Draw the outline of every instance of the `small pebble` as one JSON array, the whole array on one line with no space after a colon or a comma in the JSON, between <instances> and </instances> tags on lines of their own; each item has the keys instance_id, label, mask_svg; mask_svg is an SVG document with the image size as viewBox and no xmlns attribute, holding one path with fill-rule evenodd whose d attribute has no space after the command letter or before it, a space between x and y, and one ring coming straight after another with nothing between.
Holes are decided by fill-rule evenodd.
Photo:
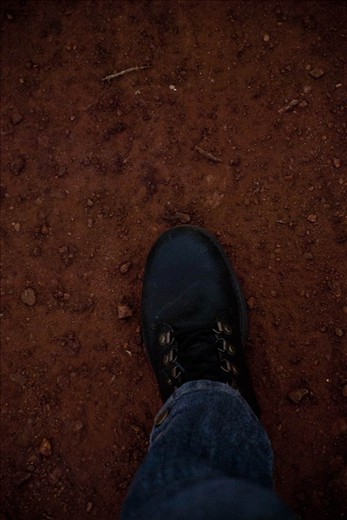
<instances>
[{"instance_id":1,"label":"small pebble","mask_svg":"<svg viewBox=\"0 0 347 520\"><path fill-rule=\"evenodd\" d=\"M49 233L49 227L48 229L47 225L44 224L41 229L41 233L44 235L48 235Z\"/></svg>"},{"instance_id":2,"label":"small pebble","mask_svg":"<svg viewBox=\"0 0 347 520\"><path fill-rule=\"evenodd\" d=\"M73 426L73 430L76 432L78 432L82 430L84 426L82 425L84 424L80 421L76 421Z\"/></svg>"},{"instance_id":3,"label":"small pebble","mask_svg":"<svg viewBox=\"0 0 347 520\"><path fill-rule=\"evenodd\" d=\"M249 309L251 310L255 308L256 306L256 300L254 296L252 296L248 298L247 303Z\"/></svg>"},{"instance_id":4,"label":"small pebble","mask_svg":"<svg viewBox=\"0 0 347 520\"><path fill-rule=\"evenodd\" d=\"M57 176L59 177L63 177L65 176L67 172L67 168L65 166L61 166L61 168L60 166L57 172Z\"/></svg>"},{"instance_id":5,"label":"small pebble","mask_svg":"<svg viewBox=\"0 0 347 520\"><path fill-rule=\"evenodd\" d=\"M309 394L309 390L305 388L299 388L288 393L287 397L293 402L293 403L298 404L303 398L304 397Z\"/></svg>"},{"instance_id":6,"label":"small pebble","mask_svg":"<svg viewBox=\"0 0 347 520\"><path fill-rule=\"evenodd\" d=\"M87 513L91 512L91 511L93 507L93 504L90 500L87 504L86 509L86 511Z\"/></svg>"},{"instance_id":7,"label":"small pebble","mask_svg":"<svg viewBox=\"0 0 347 520\"><path fill-rule=\"evenodd\" d=\"M337 167L337 169L340 168L341 162L339 158L333 158L333 163L336 169Z\"/></svg>"},{"instance_id":8,"label":"small pebble","mask_svg":"<svg viewBox=\"0 0 347 520\"><path fill-rule=\"evenodd\" d=\"M325 70L320 68L314 68L309 71L309 75L315 79L319 79L321 77L325 74Z\"/></svg>"},{"instance_id":9,"label":"small pebble","mask_svg":"<svg viewBox=\"0 0 347 520\"><path fill-rule=\"evenodd\" d=\"M263 36L263 38L264 42L268 42L270 39L270 37L268 33L265 33Z\"/></svg>"},{"instance_id":10,"label":"small pebble","mask_svg":"<svg viewBox=\"0 0 347 520\"><path fill-rule=\"evenodd\" d=\"M180 223L185 224L189 223L191 220L191 218L189 214L185 213L177 212L175 215L175 217Z\"/></svg>"},{"instance_id":11,"label":"small pebble","mask_svg":"<svg viewBox=\"0 0 347 520\"><path fill-rule=\"evenodd\" d=\"M117 311L118 313L118 319L125 319L131 317L132 317L133 313L131 309L128 305L118 305Z\"/></svg>"},{"instance_id":12,"label":"small pebble","mask_svg":"<svg viewBox=\"0 0 347 520\"><path fill-rule=\"evenodd\" d=\"M26 165L26 161L24 157L22 156L18 156L11 162L10 167L11 172L15 175L20 175L20 173L24 170Z\"/></svg>"},{"instance_id":13,"label":"small pebble","mask_svg":"<svg viewBox=\"0 0 347 520\"><path fill-rule=\"evenodd\" d=\"M307 217L307 221L311 223L313 223L317 222L317 215L315 214L311 214Z\"/></svg>"},{"instance_id":14,"label":"small pebble","mask_svg":"<svg viewBox=\"0 0 347 520\"><path fill-rule=\"evenodd\" d=\"M31 288L26 288L21 294L21 298L22 302L29 306L34 306L36 302L36 296L35 291Z\"/></svg>"},{"instance_id":15,"label":"small pebble","mask_svg":"<svg viewBox=\"0 0 347 520\"><path fill-rule=\"evenodd\" d=\"M336 328L335 330L335 334L339 337L343 337L344 335L344 331L340 328Z\"/></svg>"},{"instance_id":16,"label":"small pebble","mask_svg":"<svg viewBox=\"0 0 347 520\"><path fill-rule=\"evenodd\" d=\"M20 224L21 223L15 223L14 225L14 229L16 232L20 232L21 227Z\"/></svg>"},{"instance_id":17,"label":"small pebble","mask_svg":"<svg viewBox=\"0 0 347 520\"><path fill-rule=\"evenodd\" d=\"M121 274L126 274L129 270L131 266L131 263L130 262L126 262L124 263L120 266L119 270Z\"/></svg>"},{"instance_id":18,"label":"small pebble","mask_svg":"<svg viewBox=\"0 0 347 520\"><path fill-rule=\"evenodd\" d=\"M43 456L48 457L52 454L52 449L51 442L46 438L44 438L41 443L40 448L39 446L39 451Z\"/></svg>"}]
</instances>

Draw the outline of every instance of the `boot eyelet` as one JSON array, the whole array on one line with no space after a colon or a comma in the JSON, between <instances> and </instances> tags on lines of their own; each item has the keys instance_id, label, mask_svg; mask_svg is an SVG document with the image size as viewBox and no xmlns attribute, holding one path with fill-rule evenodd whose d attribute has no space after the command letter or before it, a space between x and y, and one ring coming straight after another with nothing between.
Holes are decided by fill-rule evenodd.
<instances>
[{"instance_id":1,"label":"boot eyelet","mask_svg":"<svg viewBox=\"0 0 347 520\"><path fill-rule=\"evenodd\" d=\"M236 350L235 346L230 343L228 343L228 353L233 356L236 354Z\"/></svg>"},{"instance_id":2,"label":"boot eyelet","mask_svg":"<svg viewBox=\"0 0 347 520\"><path fill-rule=\"evenodd\" d=\"M181 376L182 372L177 366L174 366L171 371L171 374L174 379L178 379Z\"/></svg>"},{"instance_id":3,"label":"boot eyelet","mask_svg":"<svg viewBox=\"0 0 347 520\"><path fill-rule=\"evenodd\" d=\"M170 345L174 342L174 338L172 334L172 331L168 330L168 331L161 334L160 334L158 339L160 346Z\"/></svg>"},{"instance_id":4,"label":"boot eyelet","mask_svg":"<svg viewBox=\"0 0 347 520\"><path fill-rule=\"evenodd\" d=\"M221 369L225 372L230 372L231 370L231 364L227 359L223 358L222 360L221 358Z\"/></svg>"},{"instance_id":5,"label":"boot eyelet","mask_svg":"<svg viewBox=\"0 0 347 520\"><path fill-rule=\"evenodd\" d=\"M227 340L223 339L221 341L221 338L218 342L222 344L218 346L218 350L221 352L228 352L228 354L233 356L236 354L236 350L235 346L228 342Z\"/></svg>"},{"instance_id":6,"label":"boot eyelet","mask_svg":"<svg viewBox=\"0 0 347 520\"><path fill-rule=\"evenodd\" d=\"M221 321L217 321L216 326L216 328L213 328L213 331L218 334L222 333L224 329L223 323Z\"/></svg>"},{"instance_id":7,"label":"boot eyelet","mask_svg":"<svg viewBox=\"0 0 347 520\"><path fill-rule=\"evenodd\" d=\"M234 364L231 364L231 372L232 372L234 376L238 376L239 372L237 368Z\"/></svg>"},{"instance_id":8,"label":"boot eyelet","mask_svg":"<svg viewBox=\"0 0 347 520\"><path fill-rule=\"evenodd\" d=\"M171 363L175 362L177 358L177 356L174 351L173 349L168 352L169 353L164 354L163 358L163 362L165 366L169 365Z\"/></svg>"},{"instance_id":9,"label":"boot eyelet","mask_svg":"<svg viewBox=\"0 0 347 520\"><path fill-rule=\"evenodd\" d=\"M231 335L233 334L233 330L231 326L230 325L226 323L225 325L224 323L224 331L227 335Z\"/></svg>"},{"instance_id":10,"label":"boot eyelet","mask_svg":"<svg viewBox=\"0 0 347 520\"><path fill-rule=\"evenodd\" d=\"M160 414L156 417L155 422L155 426L157 427L165 421L165 420L168 416L171 410L167 409Z\"/></svg>"},{"instance_id":11,"label":"boot eyelet","mask_svg":"<svg viewBox=\"0 0 347 520\"><path fill-rule=\"evenodd\" d=\"M216 328L213 328L213 332L214 332L219 335L219 334L224 333L228 335L232 335L233 333L233 328L228 323L224 323L221 321L217 321L216 326Z\"/></svg>"},{"instance_id":12,"label":"boot eyelet","mask_svg":"<svg viewBox=\"0 0 347 520\"><path fill-rule=\"evenodd\" d=\"M228 345L225 339L219 338L218 345L218 349L219 351L224 353L226 352L228 348Z\"/></svg>"},{"instance_id":13,"label":"boot eyelet","mask_svg":"<svg viewBox=\"0 0 347 520\"><path fill-rule=\"evenodd\" d=\"M221 369L225 372L230 372L235 376L236 376L240 373L239 372L236 366L228 361L228 360L224 358L222 359L221 360Z\"/></svg>"}]
</instances>

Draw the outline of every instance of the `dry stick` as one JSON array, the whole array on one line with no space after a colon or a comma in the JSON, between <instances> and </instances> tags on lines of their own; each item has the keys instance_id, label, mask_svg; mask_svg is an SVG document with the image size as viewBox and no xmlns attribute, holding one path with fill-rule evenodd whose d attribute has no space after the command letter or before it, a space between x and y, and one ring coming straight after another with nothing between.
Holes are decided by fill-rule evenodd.
<instances>
[{"instance_id":1,"label":"dry stick","mask_svg":"<svg viewBox=\"0 0 347 520\"><path fill-rule=\"evenodd\" d=\"M299 104L300 102L300 100L298 99L293 99L293 100L289 102L289 104L278 110L278 113L281 114L285 112L293 110L293 108Z\"/></svg>"},{"instance_id":2,"label":"dry stick","mask_svg":"<svg viewBox=\"0 0 347 520\"><path fill-rule=\"evenodd\" d=\"M105 77L100 80L102 81L109 81L116 78L128 73L148 68L148 66L140 66L138 67L133 67L125 69L117 73L112 74Z\"/></svg>"},{"instance_id":3,"label":"dry stick","mask_svg":"<svg viewBox=\"0 0 347 520\"><path fill-rule=\"evenodd\" d=\"M195 149L203 156L214 162L222 163L221 162L223 161L221 160L209 152L205 150L199 146L196 146Z\"/></svg>"}]
</instances>

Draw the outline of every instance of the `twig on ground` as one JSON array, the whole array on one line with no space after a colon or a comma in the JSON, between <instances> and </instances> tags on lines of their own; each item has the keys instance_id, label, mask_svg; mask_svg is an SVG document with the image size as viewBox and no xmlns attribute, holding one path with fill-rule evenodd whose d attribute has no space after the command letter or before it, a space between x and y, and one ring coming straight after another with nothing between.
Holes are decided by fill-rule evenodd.
<instances>
[{"instance_id":1,"label":"twig on ground","mask_svg":"<svg viewBox=\"0 0 347 520\"><path fill-rule=\"evenodd\" d=\"M220 163L223 161L221 160L209 152L205 150L199 146L197 146L196 145L195 150L203 156L214 162Z\"/></svg>"},{"instance_id":2,"label":"twig on ground","mask_svg":"<svg viewBox=\"0 0 347 520\"><path fill-rule=\"evenodd\" d=\"M278 113L281 114L285 112L293 110L293 108L300 104L300 100L298 99L294 99L288 103L289 104L283 107L278 110Z\"/></svg>"},{"instance_id":3,"label":"twig on ground","mask_svg":"<svg viewBox=\"0 0 347 520\"><path fill-rule=\"evenodd\" d=\"M124 75L128 73L144 69L148 68L148 66L137 66L139 67L134 67L128 68L116 73L111 74L101 79L101 81L111 81L111 80Z\"/></svg>"}]
</instances>

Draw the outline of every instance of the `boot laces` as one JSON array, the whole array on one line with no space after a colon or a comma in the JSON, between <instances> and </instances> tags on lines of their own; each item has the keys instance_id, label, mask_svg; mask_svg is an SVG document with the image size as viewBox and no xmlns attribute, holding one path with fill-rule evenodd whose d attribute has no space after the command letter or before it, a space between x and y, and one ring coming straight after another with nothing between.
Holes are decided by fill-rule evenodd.
<instances>
[{"instance_id":1,"label":"boot laces","mask_svg":"<svg viewBox=\"0 0 347 520\"><path fill-rule=\"evenodd\" d=\"M171 327L164 335L163 343L168 346L164 355L164 365L163 370L169 383L178 386L188 381L203 379L232 383L233 377L237 375L237 369L228 359L235 354L235 349L230 342L231 331L231 327L218 320L216 327L211 326L201 328L187 332L173 331ZM228 341L224 338L228 335Z\"/></svg>"}]
</instances>

